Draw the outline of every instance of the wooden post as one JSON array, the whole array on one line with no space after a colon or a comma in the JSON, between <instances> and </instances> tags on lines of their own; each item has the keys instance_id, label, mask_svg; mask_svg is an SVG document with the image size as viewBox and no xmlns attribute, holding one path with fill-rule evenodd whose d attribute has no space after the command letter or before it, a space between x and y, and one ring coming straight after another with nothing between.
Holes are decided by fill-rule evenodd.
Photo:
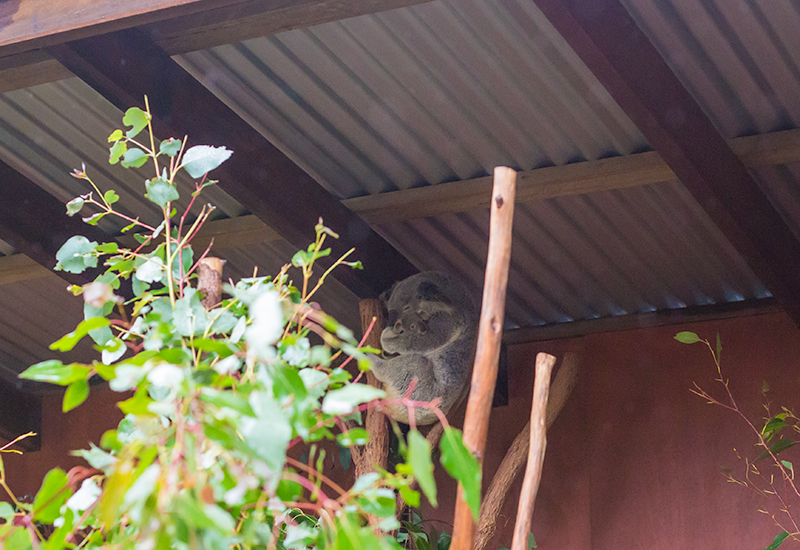
<instances>
[{"instance_id":1,"label":"wooden post","mask_svg":"<svg viewBox=\"0 0 800 550\"><path fill-rule=\"evenodd\" d=\"M528 460L519 502L516 522L512 541L511 550L527 550L528 533L530 529L535 500L539 487L546 446L546 413L550 384L551 373L556 360L554 356L544 353L538 353L536 359L535 382L530 424L531 428Z\"/></svg>"},{"instance_id":2,"label":"wooden post","mask_svg":"<svg viewBox=\"0 0 800 550\"><path fill-rule=\"evenodd\" d=\"M351 447L353 461L356 479L366 473L374 471L376 464L385 469L387 465L389 445L389 431L385 414L374 409L369 409L365 414L365 428L369 434L369 440L366 446L362 447L356 446ZM373 316L376 320L365 342L366 345L380 349L380 335L386 323L383 305L379 299L364 299L359 302L362 330L366 331L372 322ZM381 387L380 383L370 371L367 375L367 382L372 386Z\"/></svg>"},{"instance_id":3,"label":"wooden post","mask_svg":"<svg viewBox=\"0 0 800 550\"><path fill-rule=\"evenodd\" d=\"M528 455L527 449L531 431L530 421L518 434L495 473L491 483L481 504L480 519L476 539L472 550L484 550L494 535L501 508L510 487L525 463ZM550 429L569 397L576 383L579 364L579 357L573 353L566 353L553 381L547 405L546 420L546 428Z\"/></svg>"},{"instance_id":4,"label":"wooden post","mask_svg":"<svg viewBox=\"0 0 800 550\"><path fill-rule=\"evenodd\" d=\"M497 372L504 318L505 301L511 249L516 180L516 171L506 167L495 167L492 195L489 243L476 355L464 426L464 445L482 462ZM455 550L472 550L475 530L475 523L463 492L463 487L459 485L455 511L453 540L450 549Z\"/></svg>"},{"instance_id":5,"label":"wooden post","mask_svg":"<svg viewBox=\"0 0 800 550\"><path fill-rule=\"evenodd\" d=\"M221 280L224 261L219 258L213 257L207 257L198 261L197 272L199 280L197 290L206 296L200 301L206 310L210 310L221 303L222 295L222 285Z\"/></svg>"}]
</instances>

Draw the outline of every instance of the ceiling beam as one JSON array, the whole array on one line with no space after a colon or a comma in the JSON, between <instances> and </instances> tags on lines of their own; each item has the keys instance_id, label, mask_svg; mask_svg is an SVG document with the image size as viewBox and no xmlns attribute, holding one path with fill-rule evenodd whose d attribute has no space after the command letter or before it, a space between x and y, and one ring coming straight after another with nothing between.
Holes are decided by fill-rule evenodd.
<instances>
[{"instance_id":1,"label":"ceiling beam","mask_svg":"<svg viewBox=\"0 0 800 550\"><path fill-rule=\"evenodd\" d=\"M517 203L674 181L678 177L656 151L537 169L517 173ZM434 216L439 214L463 212L489 207L492 184L491 176L477 178L348 199L341 201L345 206L357 213L369 223L378 225L387 223ZM752 168L800 161L800 130L795 129L769 134L737 138L729 141L729 145L746 167Z\"/></svg>"},{"instance_id":2,"label":"ceiling beam","mask_svg":"<svg viewBox=\"0 0 800 550\"><path fill-rule=\"evenodd\" d=\"M214 240L215 249L221 248L240 247L273 241L281 237L254 215L244 215L239 217L207 221L193 239L192 244L196 250L203 250ZM23 254L15 254L0 257L0 285L53 276L54 272ZM131 234L127 233L116 238L121 245L134 249L139 244Z\"/></svg>"},{"instance_id":3,"label":"ceiling beam","mask_svg":"<svg viewBox=\"0 0 800 550\"><path fill-rule=\"evenodd\" d=\"M234 151L233 157L213 173L219 186L295 247L304 248L314 239L314 227L320 218L342 237L332 244L332 257L337 257L352 247L357 248L354 257L363 260L364 270L341 269L336 278L360 297L373 296L389 287L393 282L417 272L412 264L375 232L359 217L351 212L291 160L182 68L141 31L131 29L53 47L49 51L58 60L122 111L133 105L142 106L144 96L148 95L157 131L162 137L189 135L190 144L224 145Z\"/></svg>"},{"instance_id":4,"label":"ceiling beam","mask_svg":"<svg viewBox=\"0 0 800 550\"><path fill-rule=\"evenodd\" d=\"M0 27L0 93L72 77L71 72L46 52L46 48L67 42L130 28L138 27L171 55L175 55L274 34L279 32L427 2L432 0L132 0L124 1L70 0L19 0L0 3L0 22L9 21Z\"/></svg>"},{"instance_id":5,"label":"ceiling beam","mask_svg":"<svg viewBox=\"0 0 800 550\"><path fill-rule=\"evenodd\" d=\"M743 301L690 307L637 314L632 314L532 327L523 327L516 329L505 330L503 336L503 344L512 345L583 337L588 335L680 325L684 326L694 323L721 320L738 317L780 313L782 309L774 298L764 298Z\"/></svg>"},{"instance_id":6,"label":"ceiling beam","mask_svg":"<svg viewBox=\"0 0 800 550\"><path fill-rule=\"evenodd\" d=\"M639 129L722 232L774 295L796 323L800 326L800 244L744 166L621 3L617 0L532 0Z\"/></svg>"},{"instance_id":7,"label":"ceiling beam","mask_svg":"<svg viewBox=\"0 0 800 550\"><path fill-rule=\"evenodd\" d=\"M56 264L56 253L67 239L75 235L82 235L93 241L104 242L113 238L97 227L84 224L80 217L67 217L65 204L35 184L15 169L0 160L0 238L16 250L47 269L52 270ZM69 283L81 285L91 281L99 271L95 270L88 270L81 274L74 274L63 271L54 272L60 277Z\"/></svg>"}]
</instances>

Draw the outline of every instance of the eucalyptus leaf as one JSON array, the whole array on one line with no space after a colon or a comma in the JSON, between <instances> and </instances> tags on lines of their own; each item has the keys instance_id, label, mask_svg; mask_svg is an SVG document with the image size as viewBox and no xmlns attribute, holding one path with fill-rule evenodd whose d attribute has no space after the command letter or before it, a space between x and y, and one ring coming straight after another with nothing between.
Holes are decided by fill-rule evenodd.
<instances>
[{"instance_id":1,"label":"eucalyptus leaf","mask_svg":"<svg viewBox=\"0 0 800 550\"><path fill-rule=\"evenodd\" d=\"M86 378L91 371L90 367L74 363L67 365L57 360L48 360L31 366L19 375L20 378L66 386L82 378Z\"/></svg>"},{"instance_id":2,"label":"eucalyptus leaf","mask_svg":"<svg viewBox=\"0 0 800 550\"><path fill-rule=\"evenodd\" d=\"M200 178L210 171L216 168L229 158L233 152L225 147L216 147L204 145L199 145L190 148L185 152L182 159L183 167L190 176L195 179Z\"/></svg>"},{"instance_id":3,"label":"eucalyptus leaf","mask_svg":"<svg viewBox=\"0 0 800 550\"><path fill-rule=\"evenodd\" d=\"M59 515L59 511L61 507L71 495L67 476L65 472L58 467L49 471L46 475L41 486L34 499L33 506L33 520L48 524L52 524Z\"/></svg>"},{"instance_id":4,"label":"eucalyptus leaf","mask_svg":"<svg viewBox=\"0 0 800 550\"><path fill-rule=\"evenodd\" d=\"M173 138L169 138L169 139L161 141L159 147L159 151L169 156L173 156L177 155L180 150L183 141Z\"/></svg>"},{"instance_id":5,"label":"eucalyptus leaf","mask_svg":"<svg viewBox=\"0 0 800 550\"><path fill-rule=\"evenodd\" d=\"M147 192L145 196L150 200L162 208L166 208L167 204L172 201L177 201L180 197L177 188L173 185L161 178L155 178L145 182Z\"/></svg>"},{"instance_id":6,"label":"eucalyptus leaf","mask_svg":"<svg viewBox=\"0 0 800 550\"><path fill-rule=\"evenodd\" d=\"M691 344L696 343L701 341L697 334L688 331L684 331L676 334L673 338L678 341L685 344Z\"/></svg>"},{"instance_id":7,"label":"eucalyptus leaf","mask_svg":"<svg viewBox=\"0 0 800 550\"><path fill-rule=\"evenodd\" d=\"M134 138L147 126L149 119L148 114L138 107L132 107L127 110L124 115L122 121L124 125L132 127L126 132L126 138Z\"/></svg>"},{"instance_id":8,"label":"eucalyptus leaf","mask_svg":"<svg viewBox=\"0 0 800 550\"><path fill-rule=\"evenodd\" d=\"M431 459L431 451L430 446L424 436L422 436L418 430L413 430L408 433L406 460L411 467L420 487L430 502L433 507L438 506L435 480L433 475L434 469Z\"/></svg>"},{"instance_id":9,"label":"eucalyptus leaf","mask_svg":"<svg viewBox=\"0 0 800 550\"><path fill-rule=\"evenodd\" d=\"M109 326L110 322L106 317L94 317L83 321L79 323L75 330L65 335L54 343L50 345L50 349L60 351L68 351L73 349L77 343L91 331L99 328Z\"/></svg>"},{"instance_id":10,"label":"eucalyptus leaf","mask_svg":"<svg viewBox=\"0 0 800 550\"><path fill-rule=\"evenodd\" d=\"M89 385L86 379L79 379L68 386L63 398L62 407L63 412L68 412L81 404L89 397Z\"/></svg>"},{"instance_id":11,"label":"eucalyptus leaf","mask_svg":"<svg viewBox=\"0 0 800 550\"><path fill-rule=\"evenodd\" d=\"M359 405L373 400L382 398L386 395L383 390L364 384L349 384L342 388L328 392L323 399L322 406L322 411L327 414L336 415L348 414Z\"/></svg>"},{"instance_id":12,"label":"eucalyptus leaf","mask_svg":"<svg viewBox=\"0 0 800 550\"><path fill-rule=\"evenodd\" d=\"M58 271L61 270L73 273L81 273L87 268L92 268L97 266L98 260L96 256L92 255L98 243L95 241L90 241L84 236L76 235L67 240L57 253L56 258L58 261L54 269Z\"/></svg>"},{"instance_id":13,"label":"eucalyptus leaf","mask_svg":"<svg viewBox=\"0 0 800 550\"><path fill-rule=\"evenodd\" d=\"M145 152L137 148L127 149L122 157L121 166L128 168L137 168L143 166L148 161L149 157Z\"/></svg>"},{"instance_id":14,"label":"eucalyptus leaf","mask_svg":"<svg viewBox=\"0 0 800 550\"><path fill-rule=\"evenodd\" d=\"M440 443L441 455L440 459L448 474L459 482L464 490L465 498L476 522L478 521L480 507L481 473L480 466L475 456L464 446L461 432L455 428L446 427Z\"/></svg>"},{"instance_id":15,"label":"eucalyptus leaf","mask_svg":"<svg viewBox=\"0 0 800 550\"><path fill-rule=\"evenodd\" d=\"M85 202L83 197L78 197L66 203L67 215L71 217L78 213L84 206Z\"/></svg>"}]
</instances>

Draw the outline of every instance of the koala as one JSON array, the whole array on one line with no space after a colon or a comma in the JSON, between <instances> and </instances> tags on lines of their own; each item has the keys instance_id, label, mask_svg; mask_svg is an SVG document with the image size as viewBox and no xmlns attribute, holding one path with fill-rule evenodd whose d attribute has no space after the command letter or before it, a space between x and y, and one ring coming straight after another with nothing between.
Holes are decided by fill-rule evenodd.
<instances>
[{"instance_id":1,"label":"koala","mask_svg":"<svg viewBox=\"0 0 800 550\"><path fill-rule=\"evenodd\" d=\"M477 337L479 310L472 296L457 278L437 272L422 272L397 283L391 290L387 303L388 315L387 326L381 334L381 343L384 353L394 355L388 358L376 357L373 361L372 370L376 378L382 382L390 399L403 398L413 378L417 380L411 399L419 401L430 401L439 398L441 411L445 414L465 396L469 387ZM415 418L418 425L434 424L438 419L435 413L426 409L415 409ZM408 409L397 404L388 411L395 420L409 423Z\"/></svg>"}]
</instances>

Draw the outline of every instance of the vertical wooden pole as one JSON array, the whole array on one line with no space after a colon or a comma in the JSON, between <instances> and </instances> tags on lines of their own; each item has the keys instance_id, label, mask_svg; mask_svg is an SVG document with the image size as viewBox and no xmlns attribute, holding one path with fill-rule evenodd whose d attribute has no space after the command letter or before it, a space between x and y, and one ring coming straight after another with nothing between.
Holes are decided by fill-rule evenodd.
<instances>
[{"instance_id":1,"label":"vertical wooden pole","mask_svg":"<svg viewBox=\"0 0 800 550\"><path fill-rule=\"evenodd\" d=\"M365 428L369 434L369 440L366 446L362 447L355 446L351 448L353 452L353 461L356 479L366 473L373 471L375 463L385 469L387 465L389 444L389 430L385 414L374 409L369 409L366 413ZM368 346L380 349L380 335L386 324L383 305L379 299L363 299L359 303L362 331L366 331L375 316L376 321L365 342ZM370 371L367 375L367 382L372 386L381 387L380 383Z\"/></svg>"},{"instance_id":2,"label":"vertical wooden pole","mask_svg":"<svg viewBox=\"0 0 800 550\"><path fill-rule=\"evenodd\" d=\"M521 491L512 543L511 550L527 550L528 534L530 530L535 499L539 488L546 445L546 414L550 385L551 373L556 361L554 356L544 353L537 353L536 360L535 382L530 424L530 440L526 470Z\"/></svg>"},{"instance_id":3,"label":"vertical wooden pole","mask_svg":"<svg viewBox=\"0 0 800 550\"><path fill-rule=\"evenodd\" d=\"M197 272L199 280L197 290L206 296L200 301L206 310L210 310L221 303L222 291L222 285L221 280L224 262L221 258L211 257L202 258L198 263Z\"/></svg>"},{"instance_id":4,"label":"vertical wooden pole","mask_svg":"<svg viewBox=\"0 0 800 550\"><path fill-rule=\"evenodd\" d=\"M492 195L489 243L476 355L464 426L464 445L482 462L494 389L496 381L504 317L505 300L510 259L516 182L516 171L506 167L495 167ZM464 496L463 487L459 484L454 521L454 533L451 550L472 550L475 532L475 522Z\"/></svg>"}]
</instances>

